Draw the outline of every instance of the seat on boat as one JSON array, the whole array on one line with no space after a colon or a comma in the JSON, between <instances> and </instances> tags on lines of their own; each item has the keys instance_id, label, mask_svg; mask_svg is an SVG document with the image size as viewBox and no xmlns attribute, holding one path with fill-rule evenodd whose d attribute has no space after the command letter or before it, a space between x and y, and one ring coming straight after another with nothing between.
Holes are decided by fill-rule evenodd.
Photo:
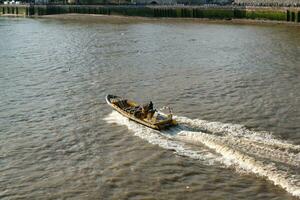
<instances>
[{"instance_id":1,"label":"seat on boat","mask_svg":"<svg viewBox=\"0 0 300 200\"><path fill-rule=\"evenodd\" d=\"M139 106L134 107L130 106L124 109L124 110L129 113L132 114L133 114L138 111L139 107Z\"/></svg>"},{"instance_id":2,"label":"seat on boat","mask_svg":"<svg viewBox=\"0 0 300 200\"><path fill-rule=\"evenodd\" d=\"M127 100L120 100L115 103L115 104L120 107L120 108L124 110L125 109L129 106L127 102Z\"/></svg>"}]
</instances>

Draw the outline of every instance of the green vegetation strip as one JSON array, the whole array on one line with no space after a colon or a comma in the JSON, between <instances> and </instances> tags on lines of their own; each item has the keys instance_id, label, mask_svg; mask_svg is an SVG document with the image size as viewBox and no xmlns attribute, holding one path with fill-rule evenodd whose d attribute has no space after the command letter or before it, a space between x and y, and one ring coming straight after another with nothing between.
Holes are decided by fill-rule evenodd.
<instances>
[{"instance_id":1,"label":"green vegetation strip","mask_svg":"<svg viewBox=\"0 0 300 200\"><path fill-rule=\"evenodd\" d=\"M261 10L253 10L249 11L246 11L246 15L245 18L252 19L265 19L269 20L286 21L287 19L287 13L283 11Z\"/></svg>"}]
</instances>

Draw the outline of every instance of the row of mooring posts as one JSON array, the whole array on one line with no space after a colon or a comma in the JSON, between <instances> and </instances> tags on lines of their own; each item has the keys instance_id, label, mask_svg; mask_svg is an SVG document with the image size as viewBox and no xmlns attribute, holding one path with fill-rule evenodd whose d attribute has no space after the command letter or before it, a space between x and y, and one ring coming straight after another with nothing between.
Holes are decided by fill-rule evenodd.
<instances>
[{"instance_id":1,"label":"row of mooring posts","mask_svg":"<svg viewBox=\"0 0 300 200\"><path fill-rule=\"evenodd\" d=\"M28 16L41 15L62 14L71 13L94 14L117 15L132 16L155 17L184 18L195 18L228 19L261 19L282 21L295 22L300 22L300 10L296 8L292 9L274 9L270 8L266 9L260 7L248 9L244 7L228 7L224 8L220 7L207 7L195 6L191 7L185 6L177 7L167 6L138 6L140 7L132 6L110 6L100 5L96 6L86 5L12 5L0 5L0 15L5 15Z\"/></svg>"},{"instance_id":2,"label":"row of mooring posts","mask_svg":"<svg viewBox=\"0 0 300 200\"><path fill-rule=\"evenodd\" d=\"M292 22L300 22L300 11L296 10L292 10L291 12L291 10L287 10L287 21Z\"/></svg>"}]
</instances>

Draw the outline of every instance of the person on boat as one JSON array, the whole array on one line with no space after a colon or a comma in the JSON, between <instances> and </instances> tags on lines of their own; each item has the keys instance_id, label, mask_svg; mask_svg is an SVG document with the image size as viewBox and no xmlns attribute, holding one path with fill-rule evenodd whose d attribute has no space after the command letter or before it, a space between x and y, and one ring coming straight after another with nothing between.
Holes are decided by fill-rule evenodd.
<instances>
[{"instance_id":1,"label":"person on boat","mask_svg":"<svg viewBox=\"0 0 300 200\"><path fill-rule=\"evenodd\" d=\"M150 109L151 111L153 108L153 104L151 100L150 103L146 104L145 104L142 106L143 114L147 115Z\"/></svg>"},{"instance_id":2,"label":"person on boat","mask_svg":"<svg viewBox=\"0 0 300 200\"><path fill-rule=\"evenodd\" d=\"M142 106L138 106L134 108L134 113L133 113L135 117L140 118L141 118L141 116L143 112L143 107Z\"/></svg>"},{"instance_id":3,"label":"person on boat","mask_svg":"<svg viewBox=\"0 0 300 200\"><path fill-rule=\"evenodd\" d=\"M151 100L150 103L144 106L143 108L143 112L145 119L147 116L147 119L151 119L155 111L153 108L153 104Z\"/></svg>"},{"instance_id":4,"label":"person on boat","mask_svg":"<svg viewBox=\"0 0 300 200\"><path fill-rule=\"evenodd\" d=\"M151 100L148 106L149 110L153 110L153 104Z\"/></svg>"},{"instance_id":5,"label":"person on boat","mask_svg":"<svg viewBox=\"0 0 300 200\"><path fill-rule=\"evenodd\" d=\"M134 116L140 118L149 118L150 114L151 115L150 119L152 117L155 111L153 109L153 104L151 100L149 104L142 105L138 107L137 108L134 113Z\"/></svg>"}]
</instances>

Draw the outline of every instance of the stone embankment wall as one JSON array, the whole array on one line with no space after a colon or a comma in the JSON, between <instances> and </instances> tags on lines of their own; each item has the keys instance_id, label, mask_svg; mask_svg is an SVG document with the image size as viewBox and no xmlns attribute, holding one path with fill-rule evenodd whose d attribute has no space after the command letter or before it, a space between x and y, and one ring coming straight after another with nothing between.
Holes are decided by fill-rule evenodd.
<instances>
[{"instance_id":1,"label":"stone embankment wall","mask_svg":"<svg viewBox=\"0 0 300 200\"><path fill-rule=\"evenodd\" d=\"M6 5L0 5L0 15L5 15L3 14L10 15L23 16L27 16L29 15L28 11L29 13L29 6L23 5L14 6Z\"/></svg>"},{"instance_id":2,"label":"stone embankment wall","mask_svg":"<svg viewBox=\"0 0 300 200\"><path fill-rule=\"evenodd\" d=\"M257 6L282 6L280 7L288 6L286 7L294 6L299 7L300 5L300 0L234 0L234 3L238 5Z\"/></svg>"},{"instance_id":3,"label":"stone embankment wall","mask_svg":"<svg viewBox=\"0 0 300 200\"><path fill-rule=\"evenodd\" d=\"M187 18L198 18L221 19L253 19L274 20L281 21L300 22L300 8L291 8L253 7L231 6L95 6L83 5L79 6L75 5L42 5L14 6L0 5L0 15L34 16L43 15L59 14L74 13L93 14L116 15L132 16L153 17Z\"/></svg>"}]
</instances>

